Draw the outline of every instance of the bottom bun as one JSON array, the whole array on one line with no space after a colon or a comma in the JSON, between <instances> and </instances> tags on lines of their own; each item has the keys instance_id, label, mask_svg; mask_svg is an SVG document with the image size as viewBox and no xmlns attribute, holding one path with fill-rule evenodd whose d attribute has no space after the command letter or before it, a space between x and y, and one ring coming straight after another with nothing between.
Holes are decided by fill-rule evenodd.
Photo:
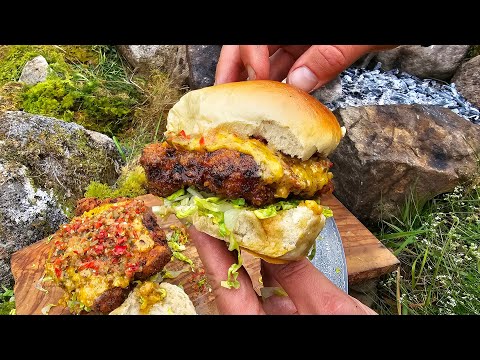
<instances>
[{"instance_id":1,"label":"bottom bun","mask_svg":"<svg viewBox=\"0 0 480 360\"><path fill-rule=\"evenodd\" d=\"M159 286L166 291L167 295L163 300L152 305L148 312L140 312L140 298L136 290L132 291L122 305L110 313L110 315L196 315L195 307L193 305L187 294L178 286L168 283L162 282Z\"/></svg>"},{"instance_id":2,"label":"bottom bun","mask_svg":"<svg viewBox=\"0 0 480 360\"><path fill-rule=\"evenodd\" d=\"M315 241L325 224L325 215L315 213L309 208L305 206L279 211L275 217L260 219L250 210L241 210L235 224L231 235L225 236L220 236L218 225L214 223L212 218L206 216L196 215L192 217L192 223L196 229L209 235L230 243L230 236L236 240L241 248L270 263L284 263L301 259L307 256Z\"/></svg>"}]
</instances>

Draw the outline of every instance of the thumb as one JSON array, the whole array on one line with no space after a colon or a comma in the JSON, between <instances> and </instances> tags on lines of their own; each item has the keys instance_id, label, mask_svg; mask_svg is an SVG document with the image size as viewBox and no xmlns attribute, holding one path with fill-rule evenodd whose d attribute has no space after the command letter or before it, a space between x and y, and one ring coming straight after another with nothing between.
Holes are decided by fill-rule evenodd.
<instances>
[{"instance_id":1,"label":"thumb","mask_svg":"<svg viewBox=\"0 0 480 360\"><path fill-rule=\"evenodd\" d=\"M291 68L287 77L287 83L291 84L307 92L310 92L327 83L334 78L363 55L371 51L378 50L385 47L380 46L366 45L313 45L300 57L297 60Z\"/></svg>"},{"instance_id":2,"label":"thumb","mask_svg":"<svg viewBox=\"0 0 480 360\"><path fill-rule=\"evenodd\" d=\"M375 314L375 312L341 290L337 287L318 270L305 257L304 259L280 265L270 264L265 264L262 270L279 283L286 292L300 314Z\"/></svg>"}]
</instances>

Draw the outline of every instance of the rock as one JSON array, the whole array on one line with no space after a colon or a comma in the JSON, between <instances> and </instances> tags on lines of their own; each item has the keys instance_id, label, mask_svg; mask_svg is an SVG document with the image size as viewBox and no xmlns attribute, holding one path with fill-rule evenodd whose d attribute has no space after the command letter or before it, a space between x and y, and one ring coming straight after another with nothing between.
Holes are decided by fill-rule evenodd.
<instances>
[{"instance_id":1,"label":"rock","mask_svg":"<svg viewBox=\"0 0 480 360\"><path fill-rule=\"evenodd\" d=\"M471 103L478 108L480 108L480 55L479 55L462 64L455 74L452 79L452 83L455 83L457 90Z\"/></svg>"},{"instance_id":2,"label":"rock","mask_svg":"<svg viewBox=\"0 0 480 360\"><path fill-rule=\"evenodd\" d=\"M411 45L404 45L390 50L379 52L376 57L376 61L381 62L383 70L389 70L396 68L421 78L430 78L443 80L447 80L451 78L465 57L469 49L469 45L433 45L429 46Z\"/></svg>"},{"instance_id":3,"label":"rock","mask_svg":"<svg viewBox=\"0 0 480 360\"><path fill-rule=\"evenodd\" d=\"M118 49L132 67L134 67L138 73L145 76L149 75L152 70L157 70L170 76L175 86L180 87L187 84L189 72L188 65L186 58L186 45L117 45Z\"/></svg>"},{"instance_id":4,"label":"rock","mask_svg":"<svg viewBox=\"0 0 480 360\"><path fill-rule=\"evenodd\" d=\"M222 45L187 45L187 60L189 64L189 84L191 89L197 89L213 85L215 81L215 75L216 69Z\"/></svg>"},{"instance_id":5,"label":"rock","mask_svg":"<svg viewBox=\"0 0 480 360\"><path fill-rule=\"evenodd\" d=\"M56 231L72 212L76 200L83 196L86 187L91 180L112 184L117 178L121 160L113 141L103 134L93 133L74 123L69 123L52 118L15 111L8 111L0 115L0 285L11 286L13 281L9 268L11 254L21 248L37 241Z\"/></svg>"},{"instance_id":6,"label":"rock","mask_svg":"<svg viewBox=\"0 0 480 360\"><path fill-rule=\"evenodd\" d=\"M23 82L28 85L34 85L41 82L45 81L47 77L49 69L49 65L44 57L40 55L34 58L26 63L19 78L19 82Z\"/></svg>"},{"instance_id":7,"label":"rock","mask_svg":"<svg viewBox=\"0 0 480 360\"><path fill-rule=\"evenodd\" d=\"M329 103L334 101L338 99L342 96L342 85L340 75L328 83L311 93L311 95L318 99L321 103Z\"/></svg>"},{"instance_id":8,"label":"rock","mask_svg":"<svg viewBox=\"0 0 480 360\"><path fill-rule=\"evenodd\" d=\"M0 159L0 217L1 221L0 228L0 285L10 286L12 282L9 263L11 254L20 249L55 232L58 227L67 220L52 191L48 192L34 186L28 175L28 168L18 162Z\"/></svg>"},{"instance_id":9,"label":"rock","mask_svg":"<svg viewBox=\"0 0 480 360\"><path fill-rule=\"evenodd\" d=\"M458 184L478 176L478 170L475 152L480 152L480 128L445 108L437 106L409 105L387 105L381 106L350 107L334 111L337 118L346 128L346 134L335 151L329 157L334 164L332 171L334 175L335 195L351 212L364 222L371 223L399 214L411 189L415 189L416 195L420 203L428 200L439 194L450 191Z\"/></svg>"}]
</instances>

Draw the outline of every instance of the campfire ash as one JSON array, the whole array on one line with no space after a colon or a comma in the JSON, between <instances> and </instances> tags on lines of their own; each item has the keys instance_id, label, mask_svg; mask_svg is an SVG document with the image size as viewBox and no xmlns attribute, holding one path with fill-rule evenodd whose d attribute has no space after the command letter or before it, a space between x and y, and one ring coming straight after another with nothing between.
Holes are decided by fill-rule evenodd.
<instances>
[{"instance_id":1,"label":"campfire ash","mask_svg":"<svg viewBox=\"0 0 480 360\"><path fill-rule=\"evenodd\" d=\"M388 71L380 70L380 62L373 70L359 68L350 68L341 73L342 91L342 96L332 102L325 104L332 110L353 106L376 105L405 104L437 105L449 108L455 113L475 124L480 124L480 111L471 104L461 95L457 92L455 85L430 79L421 79L395 69Z\"/></svg>"}]
</instances>

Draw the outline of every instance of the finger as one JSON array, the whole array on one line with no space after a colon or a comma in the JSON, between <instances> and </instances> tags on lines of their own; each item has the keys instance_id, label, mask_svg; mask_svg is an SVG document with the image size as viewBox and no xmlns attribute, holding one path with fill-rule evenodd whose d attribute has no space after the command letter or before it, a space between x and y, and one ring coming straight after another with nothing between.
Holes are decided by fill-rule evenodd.
<instances>
[{"instance_id":1,"label":"finger","mask_svg":"<svg viewBox=\"0 0 480 360\"><path fill-rule=\"evenodd\" d=\"M205 268L206 273L214 293L217 307L220 313L225 314L263 314L264 312L256 293L253 288L250 278L246 270L242 267L238 270L239 274L237 279L240 283L240 289L226 289L220 285L221 281L226 280L229 267L238 260L234 252L229 251L224 241L212 237L195 229L192 225L188 230L189 234L193 241L202 262Z\"/></svg>"},{"instance_id":2,"label":"finger","mask_svg":"<svg viewBox=\"0 0 480 360\"><path fill-rule=\"evenodd\" d=\"M280 47L270 58L270 79L280 81L282 81L286 78L289 71L295 62L298 57L310 47L309 45L305 45L295 46L290 45Z\"/></svg>"},{"instance_id":3,"label":"finger","mask_svg":"<svg viewBox=\"0 0 480 360\"><path fill-rule=\"evenodd\" d=\"M291 299L287 296L273 295L263 300L263 308L267 314L281 315L285 315L296 314L297 310ZM279 283L275 279L272 275L270 269L262 259L261 264L261 268L262 282L264 287L281 287Z\"/></svg>"},{"instance_id":4,"label":"finger","mask_svg":"<svg viewBox=\"0 0 480 360\"><path fill-rule=\"evenodd\" d=\"M238 45L224 45L221 50L219 58L216 69L215 80L215 84L219 84L237 81L246 80L246 72L242 60L240 56L240 50Z\"/></svg>"},{"instance_id":5,"label":"finger","mask_svg":"<svg viewBox=\"0 0 480 360\"><path fill-rule=\"evenodd\" d=\"M270 78L270 63L269 59L270 55L270 49L274 50L266 45L240 45L239 48L240 56L247 72L249 80L264 80Z\"/></svg>"},{"instance_id":6,"label":"finger","mask_svg":"<svg viewBox=\"0 0 480 360\"><path fill-rule=\"evenodd\" d=\"M285 49L279 48L270 58L270 80L282 81L285 79L291 67L295 62L296 59L289 53L284 50Z\"/></svg>"},{"instance_id":7,"label":"finger","mask_svg":"<svg viewBox=\"0 0 480 360\"><path fill-rule=\"evenodd\" d=\"M282 287L287 293L295 305L299 314L375 314L375 312L347 294L338 288L331 282L305 258L301 260L282 265L266 264L273 277Z\"/></svg>"},{"instance_id":8,"label":"finger","mask_svg":"<svg viewBox=\"0 0 480 360\"><path fill-rule=\"evenodd\" d=\"M327 83L334 78L363 55L373 50L377 50L379 46L365 45L313 45L301 56L300 56L292 67L287 78L287 83L291 84L305 91L310 92Z\"/></svg>"}]
</instances>

